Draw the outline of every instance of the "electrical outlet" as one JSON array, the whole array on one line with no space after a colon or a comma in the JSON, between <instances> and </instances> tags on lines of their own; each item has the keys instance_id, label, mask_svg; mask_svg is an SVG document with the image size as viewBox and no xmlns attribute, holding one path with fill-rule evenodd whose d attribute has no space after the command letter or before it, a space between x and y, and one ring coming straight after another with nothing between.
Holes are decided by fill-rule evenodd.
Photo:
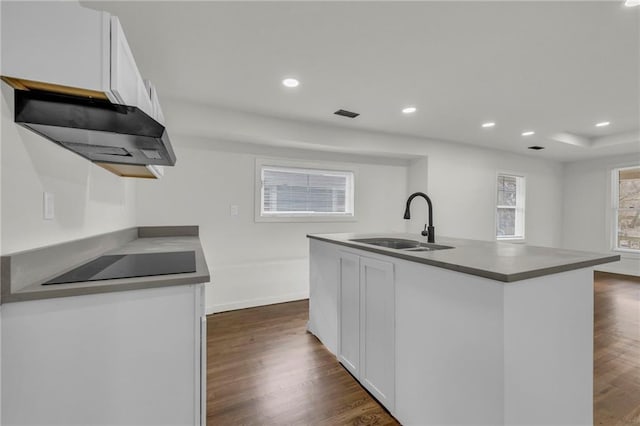
<instances>
[{"instance_id":1,"label":"electrical outlet","mask_svg":"<svg viewBox=\"0 0 640 426\"><path fill-rule=\"evenodd\" d=\"M55 198L53 193L47 192L43 192L43 219L48 220L53 220L55 216L55 203L54 205Z\"/></svg>"},{"instance_id":2,"label":"electrical outlet","mask_svg":"<svg viewBox=\"0 0 640 426\"><path fill-rule=\"evenodd\" d=\"M234 217L239 215L239 206L237 205L231 205L230 208L230 215Z\"/></svg>"}]
</instances>

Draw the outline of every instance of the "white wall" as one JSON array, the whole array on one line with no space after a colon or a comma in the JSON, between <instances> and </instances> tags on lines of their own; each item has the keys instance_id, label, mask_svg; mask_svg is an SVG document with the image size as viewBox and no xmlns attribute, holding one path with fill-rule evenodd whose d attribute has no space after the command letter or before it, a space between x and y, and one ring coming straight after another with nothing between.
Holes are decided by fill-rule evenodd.
<instances>
[{"instance_id":1,"label":"white wall","mask_svg":"<svg viewBox=\"0 0 640 426\"><path fill-rule=\"evenodd\" d=\"M424 191L433 199L436 235L493 240L495 232L496 173L506 170L524 174L527 178L527 243L559 247L561 238L563 168L560 163L464 145L273 118L165 99L164 106L178 162L175 168L169 168L161 181L139 181L137 187L137 221L138 225L197 224L201 226L201 237L213 279L207 297L209 312L250 306L305 297L308 292L307 233L409 231L418 233L426 222L426 202L417 198L412 205L412 219L408 227L402 217L407 196L414 191ZM357 207L358 221L350 223L254 223L254 159L267 156L296 158L317 161L351 163L358 169ZM230 205L239 205L239 217L230 217Z\"/></svg>"},{"instance_id":2,"label":"white wall","mask_svg":"<svg viewBox=\"0 0 640 426\"><path fill-rule=\"evenodd\" d=\"M308 297L308 233L351 232L393 232L404 231L405 223L402 217L404 201L406 197L406 160L373 158L364 156L343 155L233 143L173 136L172 139L178 160L177 167L167 169L162 181L138 181L138 225L200 224L200 235L212 278L207 290L207 308L209 312L233 309ZM254 179L256 158L294 158L300 161L310 161L356 171L356 222L326 223L267 223L254 221ZM230 216L230 205L239 206L239 216Z\"/></svg>"},{"instance_id":3,"label":"white wall","mask_svg":"<svg viewBox=\"0 0 640 426\"><path fill-rule=\"evenodd\" d=\"M121 178L106 171L73 153L13 123L13 89L2 83L1 88L2 95L1 136L0 142L1 156L1 241L3 254L81 238L128 227L135 226L135 186L132 179ZM43 191L52 192L55 198L55 220L43 220Z\"/></svg>"},{"instance_id":4,"label":"white wall","mask_svg":"<svg viewBox=\"0 0 640 426\"><path fill-rule=\"evenodd\" d=\"M410 161L407 172L408 195L417 192L428 192L428 180L429 176L428 163L428 157L418 157ZM427 203L423 200L419 198L415 198L410 207L411 219L407 225L407 232L419 234L424 230L424 225L428 223L428 212ZM436 232L436 236L440 234ZM436 231L441 231L437 228Z\"/></svg>"},{"instance_id":5,"label":"white wall","mask_svg":"<svg viewBox=\"0 0 640 426\"><path fill-rule=\"evenodd\" d=\"M640 152L634 155L615 156L592 160L573 162L565 164L564 187L565 201L563 223L563 246L572 249L603 252L610 252L621 255L621 261L596 267L597 270L631 275L640 276L640 256L622 252L612 252L612 237L613 229L611 223L613 215L611 200L611 170L618 167L632 166L640 164Z\"/></svg>"},{"instance_id":6,"label":"white wall","mask_svg":"<svg viewBox=\"0 0 640 426\"><path fill-rule=\"evenodd\" d=\"M434 210L436 234L465 238L485 240L495 240L495 226L496 180L498 171L507 171L524 175L526 179L525 237L528 244L544 246L559 246L561 242L562 202L562 164L503 152L481 149L458 144L433 144L425 147L425 152L428 156L428 193L434 202Z\"/></svg>"},{"instance_id":7,"label":"white wall","mask_svg":"<svg viewBox=\"0 0 640 426\"><path fill-rule=\"evenodd\" d=\"M560 246L561 239L563 167L561 163L536 158L534 152L526 156L464 144L360 130L356 121L349 123L349 127L297 121L271 117L175 100L166 100L163 105L172 132L214 139L272 145L283 147L303 147L315 150L410 158L412 162L409 172L411 178L408 184L412 191L419 190L426 192L433 199L436 234L489 240L494 238L495 226L494 222L496 175L498 171L512 171L527 176L527 208L526 231L528 243L549 246ZM424 225L424 215L417 210L412 216L411 230ZM427 156L427 178L423 177L425 164L416 165L415 160ZM417 207L423 202L416 200Z\"/></svg>"},{"instance_id":8,"label":"white wall","mask_svg":"<svg viewBox=\"0 0 640 426\"><path fill-rule=\"evenodd\" d=\"M527 243L552 246L560 246L562 214L562 167L559 163L466 145L267 117L175 101L164 101L168 124L178 159L176 168L167 168L166 177L159 181L137 181L119 178L13 123L13 91L2 84L2 252L6 253L74 239L136 225L197 224L201 226L203 243L215 285L208 295L208 310L220 310L303 297L308 293L306 233L351 232L420 231L426 221L426 204L418 198L412 207L412 220L408 228L402 218L406 197L413 191L425 191L433 200L436 235L492 240L494 236L495 180L497 171L511 171L527 175ZM256 157L286 157L333 163L351 163L358 171L357 222L337 223L255 223L253 219L254 166ZM54 192L56 199L56 220L42 220L42 191ZM240 216L231 217L229 210L231 204L240 206Z\"/></svg>"},{"instance_id":9,"label":"white wall","mask_svg":"<svg viewBox=\"0 0 640 426\"><path fill-rule=\"evenodd\" d=\"M201 226L203 243L215 285L208 294L208 310L221 310L305 297L308 291L306 233L353 232L420 231L426 221L426 204L418 198L412 207L412 220L408 227L402 217L406 197L413 191L425 191L433 200L436 235L492 240L494 236L495 180L497 171L513 171L527 175L527 242L540 245L560 246L562 214L562 165L558 163L465 145L273 118L166 100L164 104L178 162L161 181L132 180L119 178L13 123L13 91L2 84L2 252L6 253L84 237L136 225L197 224ZM342 223L255 223L253 216L255 160L259 157L277 157L350 164L358 170L357 221ZM54 192L56 199L56 220L42 220L42 191ZM240 216L231 217L229 210L231 204L240 206Z\"/></svg>"},{"instance_id":10,"label":"white wall","mask_svg":"<svg viewBox=\"0 0 640 426\"><path fill-rule=\"evenodd\" d=\"M562 164L502 152L472 147L460 144L448 144L430 143L424 149L425 159L413 160L409 169L409 180L410 192L419 191L426 192L433 201L434 219L437 235L484 240L495 240L495 224L496 180L498 172L512 172L526 177L526 200L525 237L528 244L546 246L561 246L562 196L562 186L558 184L563 178ZM426 221L426 203L417 198L411 205L411 232L421 232Z\"/></svg>"}]
</instances>

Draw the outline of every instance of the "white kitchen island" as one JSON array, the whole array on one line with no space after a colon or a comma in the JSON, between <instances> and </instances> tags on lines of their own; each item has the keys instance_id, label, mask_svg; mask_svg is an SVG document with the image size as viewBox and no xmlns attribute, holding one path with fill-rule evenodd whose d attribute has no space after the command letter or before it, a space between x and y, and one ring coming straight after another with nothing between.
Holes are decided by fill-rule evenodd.
<instances>
[{"instance_id":1,"label":"white kitchen island","mask_svg":"<svg viewBox=\"0 0 640 426\"><path fill-rule=\"evenodd\" d=\"M404 425L480 424L501 425L592 425L593 411L593 265L619 260L615 256L512 244L441 238L435 241L455 248L433 251L411 251L388 248L351 241L364 238L391 237L427 243L423 237L405 234L381 235L326 234L310 236L310 310L308 327L353 375Z\"/></svg>"}]
</instances>

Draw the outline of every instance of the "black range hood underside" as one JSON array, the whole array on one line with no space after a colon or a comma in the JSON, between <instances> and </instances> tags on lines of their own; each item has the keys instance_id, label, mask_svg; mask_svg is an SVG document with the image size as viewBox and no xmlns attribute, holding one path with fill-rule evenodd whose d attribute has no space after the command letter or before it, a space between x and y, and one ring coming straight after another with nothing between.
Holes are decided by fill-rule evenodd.
<instances>
[{"instance_id":1,"label":"black range hood underside","mask_svg":"<svg viewBox=\"0 0 640 426\"><path fill-rule=\"evenodd\" d=\"M104 100L56 94L48 92L15 90L15 122L94 162L133 165L163 165L170 166L175 165L176 159L165 127L136 107L114 104Z\"/></svg>"}]
</instances>

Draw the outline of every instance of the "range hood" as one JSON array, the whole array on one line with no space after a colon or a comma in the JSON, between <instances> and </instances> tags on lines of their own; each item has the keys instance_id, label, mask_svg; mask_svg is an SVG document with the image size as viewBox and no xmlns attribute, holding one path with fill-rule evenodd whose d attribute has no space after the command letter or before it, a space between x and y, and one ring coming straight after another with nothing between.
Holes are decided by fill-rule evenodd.
<instances>
[{"instance_id":1,"label":"range hood","mask_svg":"<svg viewBox=\"0 0 640 426\"><path fill-rule=\"evenodd\" d=\"M32 90L15 90L15 122L25 127L111 171L122 176L155 177L155 166L174 166L176 159L165 127L136 107L111 103L107 100L89 98Z\"/></svg>"}]
</instances>

